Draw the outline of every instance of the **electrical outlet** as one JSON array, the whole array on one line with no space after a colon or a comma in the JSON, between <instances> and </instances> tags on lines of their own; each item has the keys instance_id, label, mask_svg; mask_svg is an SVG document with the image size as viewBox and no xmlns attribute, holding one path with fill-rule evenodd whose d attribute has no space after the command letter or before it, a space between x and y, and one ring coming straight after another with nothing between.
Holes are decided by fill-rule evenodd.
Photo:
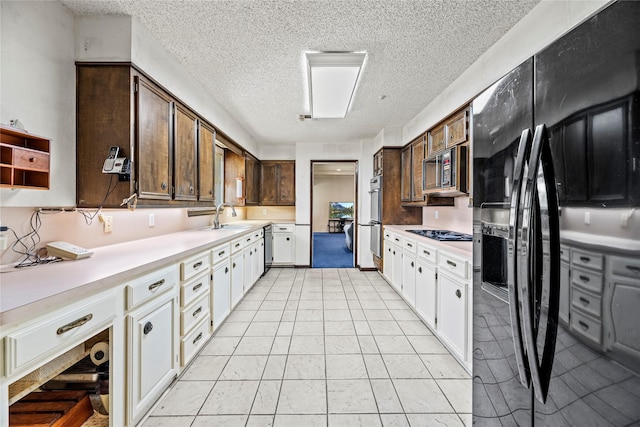
<instances>
[{"instance_id":1,"label":"electrical outlet","mask_svg":"<svg viewBox=\"0 0 640 427\"><path fill-rule=\"evenodd\" d=\"M436 210L434 212L435 219L438 219L439 217L439 212L440 211Z\"/></svg>"},{"instance_id":2,"label":"electrical outlet","mask_svg":"<svg viewBox=\"0 0 640 427\"><path fill-rule=\"evenodd\" d=\"M267 209L265 208L262 209L262 214L265 215L267 215Z\"/></svg>"},{"instance_id":3,"label":"electrical outlet","mask_svg":"<svg viewBox=\"0 0 640 427\"><path fill-rule=\"evenodd\" d=\"M150 212L148 219L148 226L150 227L154 227L155 225L155 214L151 213Z\"/></svg>"},{"instance_id":4,"label":"electrical outlet","mask_svg":"<svg viewBox=\"0 0 640 427\"><path fill-rule=\"evenodd\" d=\"M585 225L589 225L590 223L590 212L586 211L588 212L584 212L584 223Z\"/></svg>"},{"instance_id":5,"label":"electrical outlet","mask_svg":"<svg viewBox=\"0 0 640 427\"><path fill-rule=\"evenodd\" d=\"M112 231L113 216L103 216L105 215L102 216L103 222L103 232L106 233L111 233Z\"/></svg>"}]
</instances>

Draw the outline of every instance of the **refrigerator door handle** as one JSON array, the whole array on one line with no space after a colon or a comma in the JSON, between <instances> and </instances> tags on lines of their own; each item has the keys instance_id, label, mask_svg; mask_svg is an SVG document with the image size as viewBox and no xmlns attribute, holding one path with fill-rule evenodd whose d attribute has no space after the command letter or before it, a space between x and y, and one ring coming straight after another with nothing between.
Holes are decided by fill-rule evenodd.
<instances>
[{"instance_id":1,"label":"refrigerator door handle","mask_svg":"<svg viewBox=\"0 0 640 427\"><path fill-rule=\"evenodd\" d=\"M534 134L525 189L524 208L522 221L521 262L520 278L522 285L521 289L524 336L530 372L536 398L542 403L546 403L551 375L556 341L559 310L559 267L560 263L558 206L552 160L547 131L545 125L538 125ZM536 339L544 337L541 360Z\"/></svg>"},{"instance_id":2,"label":"refrigerator door handle","mask_svg":"<svg viewBox=\"0 0 640 427\"><path fill-rule=\"evenodd\" d=\"M529 153L532 139L530 128L522 132L520 140L514 169L513 186L511 197L507 246L507 274L509 305L513 342L520 383L528 389L530 382L530 376L527 359L525 353L521 327L522 323L520 306L521 302L519 295L518 274L519 266L518 245L520 227L522 187L526 168L525 161Z\"/></svg>"}]
</instances>

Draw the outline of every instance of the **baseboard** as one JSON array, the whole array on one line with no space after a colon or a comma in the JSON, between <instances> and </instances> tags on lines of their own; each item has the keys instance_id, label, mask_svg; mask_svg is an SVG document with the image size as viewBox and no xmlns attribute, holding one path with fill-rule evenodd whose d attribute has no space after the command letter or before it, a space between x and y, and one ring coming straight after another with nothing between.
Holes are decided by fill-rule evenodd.
<instances>
[{"instance_id":1,"label":"baseboard","mask_svg":"<svg viewBox=\"0 0 640 427\"><path fill-rule=\"evenodd\" d=\"M364 267L366 268L360 267L358 265L359 270L362 271L378 271L377 268L373 267Z\"/></svg>"}]
</instances>

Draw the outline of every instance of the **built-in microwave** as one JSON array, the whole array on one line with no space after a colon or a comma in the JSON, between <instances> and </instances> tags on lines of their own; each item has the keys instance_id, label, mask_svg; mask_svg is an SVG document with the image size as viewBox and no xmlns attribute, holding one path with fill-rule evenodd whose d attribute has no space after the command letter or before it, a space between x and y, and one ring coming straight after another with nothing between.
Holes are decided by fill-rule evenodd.
<instances>
[{"instance_id":1,"label":"built-in microwave","mask_svg":"<svg viewBox=\"0 0 640 427\"><path fill-rule=\"evenodd\" d=\"M467 146L462 145L453 147L434 155L430 156L423 160L422 169L423 174L422 179L423 194L435 194L458 195L466 194L468 191L468 182L467 169L468 155Z\"/></svg>"}]
</instances>

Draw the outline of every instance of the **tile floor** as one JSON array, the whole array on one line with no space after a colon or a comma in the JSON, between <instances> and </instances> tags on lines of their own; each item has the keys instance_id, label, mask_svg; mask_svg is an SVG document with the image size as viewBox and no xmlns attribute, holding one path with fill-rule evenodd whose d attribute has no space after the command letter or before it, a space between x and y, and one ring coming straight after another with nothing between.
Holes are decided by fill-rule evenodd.
<instances>
[{"instance_id":1,"label":"tile floor","mask_svg":"<svg viewBox=\"0 0 640 427\"><path fill-rule=\"evenodd\" d=\"M205 426L341 426L471 426L471 378L386 282L375 272L362 272L356 269L271 269L244 298L206 346L151 412L142 426L200 427Z\"/></svg>"}]
</instances>

